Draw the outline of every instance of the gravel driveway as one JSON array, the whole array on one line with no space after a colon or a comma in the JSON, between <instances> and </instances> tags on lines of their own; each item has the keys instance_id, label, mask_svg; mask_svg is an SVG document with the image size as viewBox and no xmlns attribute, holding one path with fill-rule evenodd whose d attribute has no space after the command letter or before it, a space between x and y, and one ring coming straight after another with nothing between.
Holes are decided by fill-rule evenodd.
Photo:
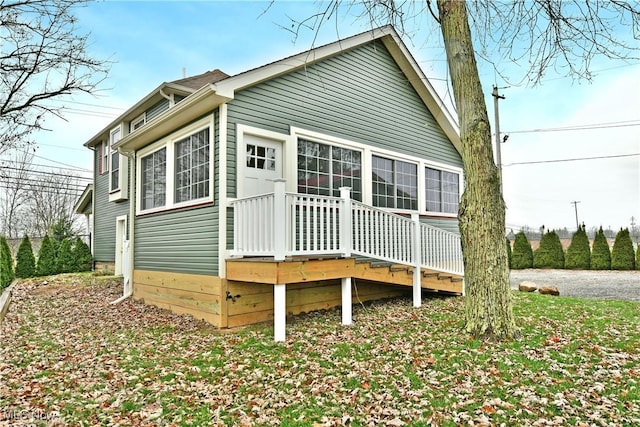
<instances>
[{"instance_id":1,"label":"gravel driveway","mask_svg":"<svg viewBox=\"0 0 640 427\"><path fill-rule=\"evenodd\" d=\"M590 298L627 300L640 302L640 271L588 271L554 270L527 269L523 270L511 270L510 275L511 288L517 288L522 281L532 281L539 287L543 285L557 286L561 296L566 296Z\"/></svg>"}]
</instances>

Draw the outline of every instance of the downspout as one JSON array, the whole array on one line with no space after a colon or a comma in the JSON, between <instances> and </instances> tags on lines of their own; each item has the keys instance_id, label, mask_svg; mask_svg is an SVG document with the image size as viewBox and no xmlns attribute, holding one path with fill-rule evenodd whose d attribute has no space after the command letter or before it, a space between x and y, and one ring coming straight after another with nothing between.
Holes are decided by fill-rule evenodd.
<instances>
[{"instance_id":1,"label":"downspout","mask_svg":"<svg viewBox=\"0 0 640 427\"><path fill-rule=\"evenodd\" d=\"M117 304L123 301L133 295L133 282L132 284L134 265L134 231L135 217L136 195L135 179L136 175L136 155L135 151L122 151L119 149L118 151L130 160L129 163L131 165L129 179L129 218L128 222L129 230L129 270L128 279L130 283L128 287L124 284L124 289L127 290L121 297L111 302L110 304Z\"/></svg>"}]
</instances>

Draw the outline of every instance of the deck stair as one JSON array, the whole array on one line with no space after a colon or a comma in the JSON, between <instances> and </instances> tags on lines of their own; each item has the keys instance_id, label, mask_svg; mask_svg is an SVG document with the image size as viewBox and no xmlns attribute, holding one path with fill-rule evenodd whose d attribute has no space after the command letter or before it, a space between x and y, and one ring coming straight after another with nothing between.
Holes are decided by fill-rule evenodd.
<instances>
[{"instance_id":1,"label":"deck stair","mask_svg":"<svg viewBox=\"0 0 640 427\"><path fill-rule=\"evenodd\" d=\"M356 261L354 278L359 279L383 282L398 285L412 286L414 267L406 265L385 262L365 260ZM421 287L426 290L437 292L445 292L459 295L463 293L463 276L448 273L444 273L423 268L421 274Z\"/></svg>"}]
</instances>

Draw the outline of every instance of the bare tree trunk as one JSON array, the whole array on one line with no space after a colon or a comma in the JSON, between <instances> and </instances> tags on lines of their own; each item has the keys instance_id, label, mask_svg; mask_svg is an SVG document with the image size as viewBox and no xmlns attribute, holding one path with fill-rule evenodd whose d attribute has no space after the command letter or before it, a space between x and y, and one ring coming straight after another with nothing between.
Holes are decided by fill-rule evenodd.
<instances>
[{"instance_id":1,"label":"bare tree trunk","mask_svg":"<svg viewBox=\"0 0 640 427\"><path fill-rule=\"evenodd\" d=\"M493 157L491 131L474 54L465 1L456 0L437 0L439 15L460 125L462 148L462 157L465 175L465 189L461 199L459 214L465 272L466 299L465 314L465 330L477 338L502 339L517 336L518 332L513 315L505 238L505 206L500 189L500 178Z\"/></svg>"}]
</instances>

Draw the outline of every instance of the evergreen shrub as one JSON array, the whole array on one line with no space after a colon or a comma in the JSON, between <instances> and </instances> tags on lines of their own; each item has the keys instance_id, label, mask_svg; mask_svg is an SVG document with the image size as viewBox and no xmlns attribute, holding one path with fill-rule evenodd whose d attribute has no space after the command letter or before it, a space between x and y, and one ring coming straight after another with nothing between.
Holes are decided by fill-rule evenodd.
<instances>
[{"instance_id":1,"label":"evergreen shrub","mask_svg":"<svg viewBox=\"0 0 640 427\"><path fill-rule=\"evenodd\" d=\"M564 268L564 252L559 237L555 231L550 231L543 235L541 239L539 248L534 251L533 260L533 264L534 268L543 268L560 269Z\"/></svg>"},{"instance_id":2,"label":"evergreen shrub","mask_svg":"<svg viewBox=\"0 0 640 427\"><path fill-rule=\"evenodd\" d=\"M16 258L15 276L19 278L27 278L35 276L36 272L36 264L31 243L28 236L25 234L19 246Z\"/></svg>"},{"instance_id":3,"label":"evergreen shrub","mask_svg":"<svg viewBox=\"0 0 640 427\"><path fill-rule=\"evenodd\" d=\"M586 270L590 269L591 263L591 255L588 236L583 225L576 231L572 237L571 243L567 250L565 257L565 269L577 269Z\"/></svg>"},{"instance_id":4,"label":"evergreen shrub","mask_svg":"<svg viewBox=\"0 0 640 427\"><path fill-rule=\"evenodd\" d=\"M38 276L45 276L57 274L58 270L57 265L57 261L54 244L49 236L46 234L42 241L38 254L36 271Z\"/></svg>"},{"instance_id":5,"label":"evergreen shrub","mask_svg":"<svg viewBox=\"0 0 640 427\"><path fill-rule=\"evenodd\" d=\"M507 253L508 261L508 265L511 270L512 267L512 251L510 239L506 238Z\"/></svg>"},{"instance_id":6,"label":"evergreen shrub","mask_svg":"<svg viewBox=\"0 0 640 427\"><path fill-rule=\"evenodd\" d=\"M65 237L61 242L58 249L57 262L57 273L67 273L76 271L76 261L73 253L71 240Z\"/></svg>"},{"instance_id":7,"label":"evergreen shrub","mask_svg":"<svg viewBox=\"0 0 640 427\"><path fill-rule=\"evenodd\" d=\"M0 293L2 289L9 286L15 277L12 252L5 237L3 235L0 239Z\"/></svg>"},{"instance_id":8,"label":"evergreen shrub","mask_svg":"<svg viewBox=\"0 0 640 427\"><path fill-rule=\"evenodd\" d=\"M530 242L528 240L524 232L520 232L516 234L511 258L512 259L511 268L514 269L522 269L531 268L533 265L533 253Z\"/></svg>"},{"instance_id":9,"label":"evergreen shrub","mask_svg":"<svg viewBox=\"0 0 640 427\"><path fill-rule=\"evenodd\" d=\"M91 271L93 263L93 259L90 248L83 240L76 236L73 246L73 256L75 261L74 270L72 271L78 272Z\"/></svg>"},{"instance_id":10,"label":"evergreen shrub","mask_svg":"<svg viewBox=\"0 0 640 427\"><path fill-rule=\"evenodd\" d=\"M626 228L619 231L616 236L611 256L611 269L616 270L635 270L635 256L629 230Z\"/></svg>"},{"instance_id":11,"label":"evergreen shrub","mask_svg":"<svg viewBox=\"0 0 640 427\"><path fill-rule=\"evenodd\" d=\"M601 226L595 236L592 248L591 261L591 269L596 270L607 270L611 269L611 253L608 242L604 233L604 232Z\"/></svg>"}]
</instances>

